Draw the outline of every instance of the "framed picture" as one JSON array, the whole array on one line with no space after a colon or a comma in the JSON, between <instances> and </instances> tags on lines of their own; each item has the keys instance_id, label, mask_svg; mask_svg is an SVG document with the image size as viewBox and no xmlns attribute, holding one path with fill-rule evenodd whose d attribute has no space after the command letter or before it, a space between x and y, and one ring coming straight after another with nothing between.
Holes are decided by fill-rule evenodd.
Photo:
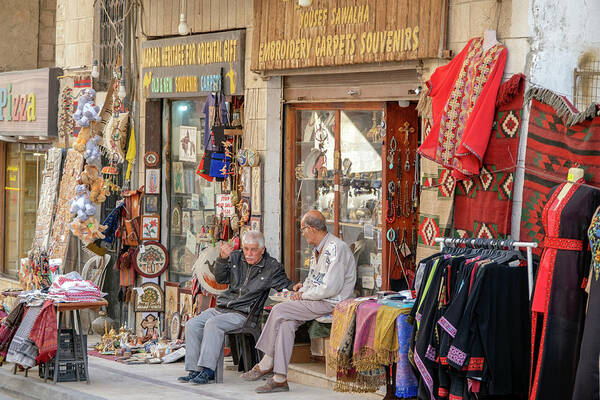
<instances>
[{"instance_id":1,"label":"framed picture","mask_svg":"<svg viewBox=\"0 0 600 400\"><path fill-rule=\"evenodd\" d=\"M170 228L172 233L177 234L181 234L181 213L182 213L180 204L178 202L173 208L171 212L171 221Z\"/></svg>"},{"instance_id":2,"label":"framed picture","mask_svg":"<svg viewBox=\"0 0 600 400\"><path fill-rule=\"evenodd\" d=\"M146 169L146 173L145 194L160 194L160 169Z\"/></svg>"},{"instance_id":3,"label":"framed picture","mask_svg":"<svg viewBox=\"0 0 600 400\"><path fill-rule=\"evenodd\" d=\"M262 203L262 186L261 167L257 166L258 167L252 167L251 193L251 215L261 215Z\"/></svg>"},{"instance_id":4,"label":"framed picture","mask_svg":"<svg viewBox=\"0 0 600 400\"><path fill-rule=\"evenodd\" d=\"M252 168L250 167L245 166L241 168L240 177L240 181L239 185L240 195L244 197L250 197L251 195L252 170Z\"/></svg>"},{"instance_id":5,"label":"framed picture","mask_svg":"<svg viewBox=\"0 0 600 400\"><path fill-rule=\"evenodd\" d=\"M179 307L180 309L179 313L181 316L181 321L183 328L182 338L184 338L185 332L185 323L193 317L193 299L191 289L187 288L179 288Z\"/></svg>"},{"instance_id":6,"label":"framed picture","mask_svg":"<svg viewBox=\"0 0 600 400\"><path fill-rule=\"evenodd\" d=\"M191 169L185 169L184 172L184 187L185 193L193 193L195 189L195 181L194 177L195 175L195 171Z\"/></svg>"},{"instance_id":7,"label":"framed picture","mask_svg":"<svg viewBox=\"0 0 600 400\"><path fill-rule=\"evenodd\" d=\"M150 195L144 194L144 213L147 214L158 214L159 212L159 196L154 195Z\"/></svg>"},{"instance_id":8,"label":"framed picture","mask_svg":"<svg viewBox=\"0 0 600 400\"><path fill-rule=\"evenodd\" d=\"M179 296L178 292L179 284L175 282L165 282L165 291L164 289L165 304L164 308L165 314L165 321L166 333L170 339L177 339L177 337L170 337L171 330L170 328L173 315L179 311Z\"/></svg>"},{"instance_id":9,"label":"framed picture","mask_svg":"<svg viewBox=\"0 0 600 400\"><path fill-rule=\"evenodd\" d=\"M193 193L192 194L190 201L190 208L193 210L199 210L200 208L200 198L199 194Z\"/></svg>"},{"instance_id":10,"label":"framed picture","mask_svg":"<svg viewBox=\"0 0 600 400\"><path fill-rule=\"evenodd\" d=\"M207 225L213 225L215 222L215 212L213 211L205 211L204 214L204 224Z\"/></svg>"},{"instance_id":11,"label":"framed picture","mask_svg":"<svg viewBox=\"0 0 600 400\"><path fill-rule=\"evenodd\" d=\"M135 311L153 311L162 312L164 309L164 294L160 286L155 283L147 282L141 285L141 291L135 291L136 294L135 299Z\"/></svg>"},{"instance_id":12,"label":"framed picture","mask_svg":"<svg viewBox=\"0 0 600 400\"><path fill-rule=\"evenodd\" d=\"M261 232L261 217L259 216L252 216L250 219L250 229L253 230Z\"/></svg>"},{"instance_id":13,"label":"framed picture","mask_svg":"<svg viewBox=\"0 0 600 400\"><path fill-rule=\"evenodd\" d=\"M196 162L196 148L197 128L190 126L180 126L179 135L179 160L181 161Z\"/></svg>"},{"instance_id":14,"label":"framed picture","mask_svg":"<svg viewBox=\"0 0 600 400\"><path fill-rule=\"evenodd\" d=\"M183 162L173 162L172 179L173 177L173 188L175 193L185 193L184 174Z\"/></svg>"},{"instance_id":15,"label":"framed picture","mask_svg":"<svg viewBox=\"0 0 600 400\"><path fill-rule=\"evenodd\" d=\"M141 240L160 240L160 215L142 215L141 218L142 225Z\"/></svg>"},{"instance_id":16,"label":"framed picture","mask_svg":"<svg viewBox=\"0 0 600 400\"><path fill-rule=\"evenodd\" d=\"M183 211L182 214L181 228L181 232L185 235L187 231L191 230L191 212L189 211Z\"/></svg>"}]
</instances>

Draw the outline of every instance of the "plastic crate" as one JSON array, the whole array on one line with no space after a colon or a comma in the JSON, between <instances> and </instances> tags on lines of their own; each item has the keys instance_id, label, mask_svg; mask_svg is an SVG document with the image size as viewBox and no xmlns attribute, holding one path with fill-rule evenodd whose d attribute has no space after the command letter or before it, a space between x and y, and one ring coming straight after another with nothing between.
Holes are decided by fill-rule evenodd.
<instances>
[{"instance_id":1,"label":"plastic crate","mask_svg":"<svg viewBox=\"0 0 600 400\"><path fill-rule=\"evenodd\" d=\"M83 353L84 349L87 351L87 335L83 335L83 349L81 343L80 336L74 333L73 329L61 329L61 332L58 338L58 345L60 348L60 356L61 360L78 360L82 359L84 355Z\"/></svg>"},{"instance_id":2,"label":"plastic crate","mask_svg":"<svg viewBox=\"0 0 600 400\"><path fill-rule=\"evenodd\" d=\"M77 369L79 374L79 380L82 381L86 380L85 371L87 368L87 354L83 354L87 349L87 335L83 335L83 349L82 346L80 336L75 334L73 329L61 329L58 339L58 346L60 350L58 366L59 370L57 382L70 382L77 381ZM47 379L53 379L55 366L55 357L48 364L48 374ZM46 363L39 364L39 374L40 378L46 378Z\"/></svg>"},{"instance_id":3,"label":"plastic crate","mask_svg":"<svg viewBox=\"0 0 600 400\"><path fill-rule=\"evenodd\" d=\"M77 374L76 369L78 370L79 376L79 381L86 381L85 370L87 367L87 363L81 362L59 362L59 373L57 378L57 382L73 382L77 381ZM49 362L48 375L48 379L52 380L54 377L54 358ZM46 378L45 373L46 369L45 368L46 364L40 364L39 369L39 374L42 379Z\"/></svg>"}]
</instances>

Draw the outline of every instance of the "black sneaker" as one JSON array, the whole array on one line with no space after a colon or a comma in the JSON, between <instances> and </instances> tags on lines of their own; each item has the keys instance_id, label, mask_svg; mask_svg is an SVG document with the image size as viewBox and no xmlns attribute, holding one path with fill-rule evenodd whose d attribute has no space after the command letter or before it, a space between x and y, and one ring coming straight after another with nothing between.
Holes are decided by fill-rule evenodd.
<instances>
[{"instance_id":1,"label":"black sneaker","mask_svg":"<svg viewBox=\"0 0 600 400\"><path fill-rule=\"evenodd\" d=\"M187 376L183 376L178 378L177 381L183 383L187 383L189 382L196 377L199 373L198 371L190 371L188 375Z\"/></svg>"},{"instance_id":2,"label":"black sneaker","mask_svg":"<svg viewBox=\"0 0 600 400\"><path fill-rule=\"evenodd\" d=\"M202 384L207 384L215 379L215 374L213 370L207 368L203 368L194 378L189 381L190 383L195 385Z\"/></svg>"}]
</instances>

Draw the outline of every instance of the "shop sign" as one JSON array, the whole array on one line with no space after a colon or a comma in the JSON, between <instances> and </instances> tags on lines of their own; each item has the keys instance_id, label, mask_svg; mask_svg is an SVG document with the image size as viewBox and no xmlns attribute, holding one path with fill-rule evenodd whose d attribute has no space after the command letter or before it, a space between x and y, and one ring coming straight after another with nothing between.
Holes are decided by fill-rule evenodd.
<instances>
[{"instance_id":1,"label":"shop sign","mask_svg":"<svg viewBox=\"0 0 600 400\"><path fill-rule=\"evenodd\" d=\"M170 98L195 97L222 90L227 95L242 95L244 90L244 54L245 34L243 30L196 35L174 38L146 41L142 43L142 75L143 91L146 98Z\"/></svg>"},{"instance_id":2,"label":"shop sign","mask_svg":"<svg viewBox=\"0 0 600 400\"><path fill-rule=\"evenodd\" d=\"M328 66L388 62L440 57L445 36L447 0L359 0L347 3L334 0L313 1L311 7L300 7L295 0L255 0L255 15L260 17L255 20L251 69L255 71L266 71Z\"/></svg>"},{"instance_id":3,"label":"shop sign","mask_svg":"<svg viewBox=\"0 0 600 400\"><path fill-rule=\"evenodd\" d=\"M233 204L232 196L229 194L216 194L217 202L216 207L217 211L216 212L218 216L226 217L233 217L235 214L235 208Z\"/></svg>"},{"instance_id":4,"label":"shop sign","mask_svg":"<svg viewBox=\"0 0 600 400\"><path fill-rule=\"evenodd\" d=\"M57 136L58 78L62 70L55 68L46 68L44 69L0 73L0 135L23 136Z\"/></svg>"}]
</instances>

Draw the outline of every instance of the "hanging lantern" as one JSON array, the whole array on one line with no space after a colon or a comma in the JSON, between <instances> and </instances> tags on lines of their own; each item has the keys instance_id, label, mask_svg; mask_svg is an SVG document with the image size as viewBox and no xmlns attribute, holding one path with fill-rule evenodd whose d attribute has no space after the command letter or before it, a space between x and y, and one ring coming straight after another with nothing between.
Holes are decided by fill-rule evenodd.
<instances>
[{"instance_id":1,"label":"hanging lantern","mask_svg":"<svg viewBox=\"0 0 600 400\"><path fill-rule=\"evenodd\" d=\"M103 177L105 181L105 187L104 189L108 192L118 192L121 188L117 184L118 169L115 166L111 165L110 166L106 166L102 168L101 172Z\"/></svg>"}]
</instances>

